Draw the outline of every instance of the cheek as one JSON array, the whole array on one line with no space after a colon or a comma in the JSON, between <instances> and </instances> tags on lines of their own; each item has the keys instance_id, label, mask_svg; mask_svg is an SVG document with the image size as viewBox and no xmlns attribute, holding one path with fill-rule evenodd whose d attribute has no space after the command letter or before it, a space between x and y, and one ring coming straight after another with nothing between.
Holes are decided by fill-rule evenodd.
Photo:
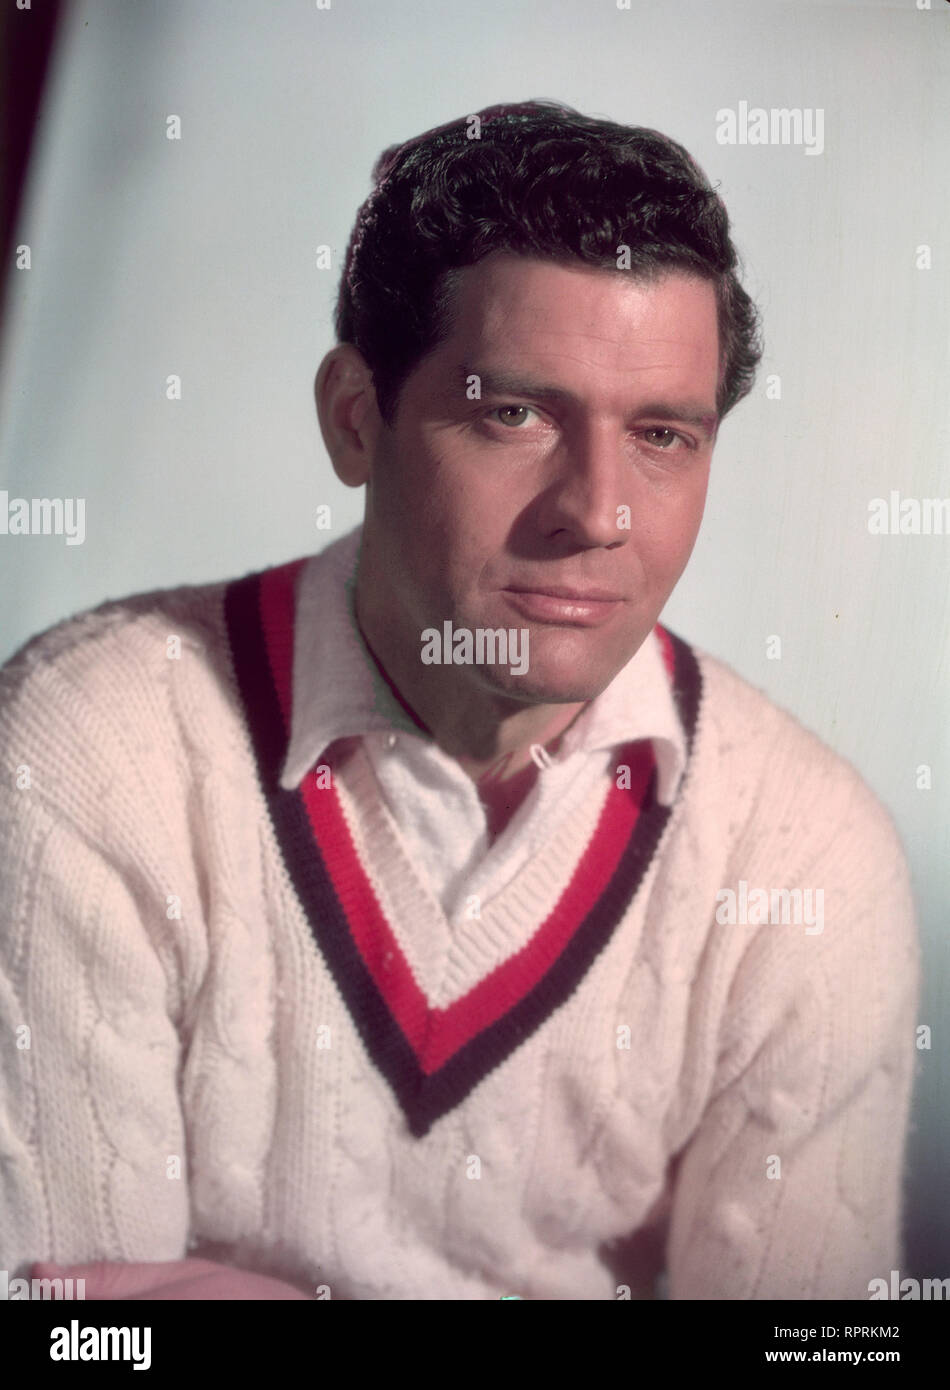
<instances>
[{"instance_id":1,"label":"cheek","mask_svg":"<svg viewBox=\"0 0 950 1390\"><path fill-rule=\"evenodd\" d=\"M668 516L668 531L671 543L679 550L689 548L695 539L703 516L708 485L708 463L705 469L695 471L671 500Z\"/></svg>"},{"instance_id":2,"label":"cheek","mask_svg":"<svg viewBox=\"0 0 950 1390\"><path fill-rule=\"evenodd\" d=\"M479 528L489 500L466 479L463 471L452 466L451 460L432 458L421 445L412 468L401 481L399 489L399 505L408 529L406 540L409 546L435 545L441 549L451 541L464 543L467 532Z\"/></svg>"},{"instance_id":3,"label":"cheek","mask_svg":"<svg viewBox=\"0 0 950 1390\"><path fill-rule=\"evenodd\" d=\"M680 498L677 505L652 518L634 537L632 542L636 555L636 559L651 588L656 591L667 590L676 582L688 562L697 536L703 513L702 497Z\"/></svg>"}]
</instances>

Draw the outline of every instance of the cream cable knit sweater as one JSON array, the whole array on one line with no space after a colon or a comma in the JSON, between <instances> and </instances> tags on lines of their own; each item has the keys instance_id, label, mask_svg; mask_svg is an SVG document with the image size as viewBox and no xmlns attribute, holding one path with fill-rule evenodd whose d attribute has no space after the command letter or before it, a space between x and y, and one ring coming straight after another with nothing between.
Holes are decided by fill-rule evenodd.
<instances>
[{"instance_id":1,"label":"cream cable knit sweater","mask_svg":"<svg viewBox=\"0 0 950 1390\"><path fill-rule=\"evenodd\" d=\"M313 805L329 869L309 879L317 854L298 838L305 814L272 784L245 697L258 669L248 648L240 682L227 625L237 585L211 584L115 601L37 636L0 672L0 1267L24 1276L33 1260L172 1260L194 1252L358 1299L448 1299L648 1297L663 1268L671 1299L858 1299L900 1262L903 1157L914 1071L919 951L906 863L891 820L852 768L716 659L692 653L702 689L687 775L630 900L611 899L616 922L584 964L567 960L571 989L540 981L535 1007L462 1047L465 1024L426 1010L410 977L418 911L431 941L433 905L387 837L369 764L357 749ZM445 944L490 971L519 970L518 942L565 911L580 878L599 873L610 784L592 794L465 939ZM742 904L758 889L823 890L822 931L801 921L742 922ZM391 945L364 971L353 943L380 905ZM728 925L721 903L734 890L741 920ZM181 636L181 659L168 659L170 635Z\"/></svg>"}]
</instances>

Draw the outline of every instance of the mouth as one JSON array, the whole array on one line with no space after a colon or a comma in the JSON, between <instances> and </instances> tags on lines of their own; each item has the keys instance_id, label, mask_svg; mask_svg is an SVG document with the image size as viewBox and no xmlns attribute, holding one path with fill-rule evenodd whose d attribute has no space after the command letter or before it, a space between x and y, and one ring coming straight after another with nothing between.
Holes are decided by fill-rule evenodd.
<instances>
[{"instance_id":1,"label":"mouth","mask_svg":"<svg viewBox=\"0 0 950 1390\"><path fill-rule=\"evenodd\" d=\"M587 627L597 627L607 622L619 608L624 600L618 595L602 589L574 590L561 586L546 586L538 589L506 589L502 591L510 605L529 620L548 624Z\"/></svg>"}]
</instances>

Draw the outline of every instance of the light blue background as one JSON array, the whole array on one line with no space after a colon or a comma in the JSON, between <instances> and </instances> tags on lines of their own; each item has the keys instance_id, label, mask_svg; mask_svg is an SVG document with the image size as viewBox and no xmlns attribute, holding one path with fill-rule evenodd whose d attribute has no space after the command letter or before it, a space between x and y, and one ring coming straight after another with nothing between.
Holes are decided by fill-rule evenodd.
<instances>
[{"instance_id":1,"label":"light blue background","mask_svg":"<svg viewBox=\"0 0 950 1390\"><path fill-rule=\"evenodd\" d=\"M59 47L17 240L32 247L32 270L12 272L0 416L0 486L12 495L86 498L86 544L70 548L61 537L0 537L0 661L38 629L110 596L237 575L317 549L361 519L363 497L335 481L317 431L311 382L332 340L331 317L342 254L375 157L386 145L495 102L551 96L588 113L658 128L684 143L722 190L765 322L767 352L756 391L722 426L701 540L663 619L685 638L723 658L855 763L898 821L911 860L927 963L921 1021L933 1027L934 1050L920 1055L910 1173L910 1270L919 1277L950 1276L947 926L950 805L949 536L870 536L867 503L894 490L918 498L950 495L949 239L950 8L941 0L921 11L914 0L751 0L747 3L590 0L333 0L329 11L308 0L87 0L74 6ZM823 108L825 153L808 157L802 147L719 146L716 110L750 106ZM183 400L165 400L167 374L181 374ZM330 503L334 530L316 531L316 507ZM933 790L916 790L916 767L933 767ZM181 116L183 139L165 139L167 115ZM316 269L318 245L332 247L333 270ZM766 660L768 635L782 637L782 660ZM918 245L932 246L933 269L916 268ZM768 374L780 374L781 400L766 399Z\"/></svg>"}]
</instances>

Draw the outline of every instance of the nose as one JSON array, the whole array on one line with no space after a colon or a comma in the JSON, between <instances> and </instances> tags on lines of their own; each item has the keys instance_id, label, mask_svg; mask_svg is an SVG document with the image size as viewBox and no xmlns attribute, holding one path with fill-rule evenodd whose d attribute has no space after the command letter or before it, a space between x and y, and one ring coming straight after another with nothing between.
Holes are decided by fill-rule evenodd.
<instances>
[{"instance_id":1,"label":"nose","mask_svg":"<svg viewBox=\"0 0 950 1390\"><path fill-rule=\"evenodd\" d=\"M606 422L588 425L566 442L554 460L556 475L545 490L541 500L540 521L546 536L552 537L561 532L566 533L574 544L589 548L613 548L625 544L631 532L620 524L625 508L624 481L631 464L626 457L623 439L616 433L616 427Z\"/></svg>"}]
</instances>

